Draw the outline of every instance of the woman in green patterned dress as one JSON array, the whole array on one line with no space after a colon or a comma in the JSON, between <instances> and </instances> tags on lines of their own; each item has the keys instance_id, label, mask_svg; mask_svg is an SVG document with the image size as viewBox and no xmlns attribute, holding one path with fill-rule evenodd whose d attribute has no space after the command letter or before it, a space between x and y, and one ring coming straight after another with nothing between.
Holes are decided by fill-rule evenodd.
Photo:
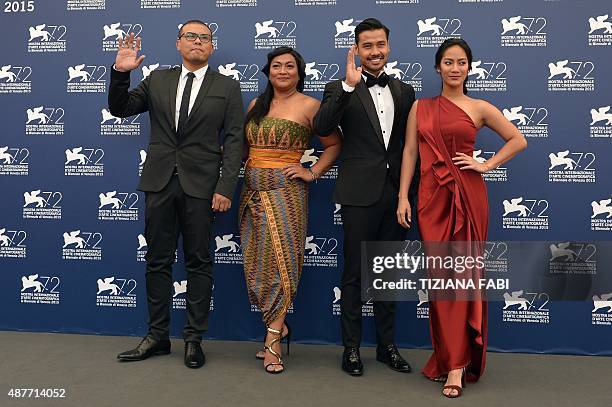
<instances>
[{"instance_id":1,"label":"woman in green patterned dress","mask_svg":"<svg viewBox=\"0 0 612 407\"><path fill-rule=\"evenodd\" d=\"M250 103L245 122L245 132L249 148L245 172L245 179L239 207L240 227L245 275L250 302L261 310L266 333L264 350L257 353L257 359L264 359L264 369L269 373L281 373L284 369L281 353L280 341L286 337L288 351L290 335L289 327L284 321L287 311L295 296L302 268L308 216L308 192L307 183L316 180L332 166L340 151L341 137L335 132L320 138L324 150L317 162L309 168L303 167L299 160L308 147L312 133L312 121L321 103L316 99L302 94L305 76L305 64L301 55L291 48L281 46L268 54L268 62L262 71L269 77L266 90Z\"/></svg>"}]
</instances>

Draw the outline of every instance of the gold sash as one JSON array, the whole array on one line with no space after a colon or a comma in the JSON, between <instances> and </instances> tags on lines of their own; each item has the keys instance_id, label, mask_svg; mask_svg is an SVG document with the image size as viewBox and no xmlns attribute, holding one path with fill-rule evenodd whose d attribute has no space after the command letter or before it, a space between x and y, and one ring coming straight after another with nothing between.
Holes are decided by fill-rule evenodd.
<instances>
[{"instance_id":1,"label":"gold sash","mask_svg":"<svg viewBox=\"0 0 612 407\"><path fill-rule=\"evenodd\" d=\"M303 153L300 151L292 151L273 149L264 149L249 147L249 156L246 163L247 166L259 168L282 168L294 163L299 163Z\"/></svg>"}]
</instances>

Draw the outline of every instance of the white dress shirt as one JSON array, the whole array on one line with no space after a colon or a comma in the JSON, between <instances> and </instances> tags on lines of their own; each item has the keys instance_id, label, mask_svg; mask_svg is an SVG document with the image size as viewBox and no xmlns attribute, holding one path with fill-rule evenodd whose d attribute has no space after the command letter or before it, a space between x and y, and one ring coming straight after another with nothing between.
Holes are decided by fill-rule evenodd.
<instances>
[{"instance_id":1,"label":"white dress shirt","mask_svg":"<svg viewBox=\"0 0 612 407\"><path fill-rule=\"evenodd\" d=\"M189 103L188 114L190 113L198 94L205 75L209 66L207 65L193 72L195 74L195 78L193 80ZM178 124L180 112L180 106L185 86L187 79L187 75L190 71L183 65L182 65L180 78L178 84L176 98L175 125L175 129L178 130Z\"/></svg>"},{"instance_id":2,"label":"white dress shirt","mask_svg":"<svg viewBox=\"0 0 612 407\"><path fill-rule=\"evenodd\" d=\"M394 101L389 86L382 87L377 84L368 89L374 103L382 132L385 147L387 150L393 127L394 117ZM349 86L343 80L342 87L346 92L350 92L354 91L354 87ZM367 79L362 75L364 81Z\"/></svg>"}]
</instances>

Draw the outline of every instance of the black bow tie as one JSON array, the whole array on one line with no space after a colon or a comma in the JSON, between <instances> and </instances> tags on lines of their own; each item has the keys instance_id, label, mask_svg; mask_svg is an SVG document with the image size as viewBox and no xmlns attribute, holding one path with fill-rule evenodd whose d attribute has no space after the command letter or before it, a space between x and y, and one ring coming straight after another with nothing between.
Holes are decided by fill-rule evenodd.
<instances>
[{"instance_id":1,"label":"black bow tie","mask_svg":"<svg viewBox=\"0 0 612 407\"><path fill-rule=\"evenodd\" d=\"M388 85L389 81L389 76L384 72L381 73L378 77L374 77L373 75L369 73L364 71L363 74L366 78L366 86L369 88L375 85L378 85L384 88Z\"/></svg>"}]
</instances>

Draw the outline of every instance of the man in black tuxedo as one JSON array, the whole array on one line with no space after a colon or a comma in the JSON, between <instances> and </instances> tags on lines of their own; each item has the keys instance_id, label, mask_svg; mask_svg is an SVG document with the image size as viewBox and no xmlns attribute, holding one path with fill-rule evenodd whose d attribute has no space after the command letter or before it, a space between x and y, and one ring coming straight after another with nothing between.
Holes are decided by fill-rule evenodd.
<instances>
[{"instance_id":1,"label":"man in black tuxedo","mask_svg":"<svg viewBox=\"0 0 612 407\"><path fill-rule=\"evenodd\" d=\"M213 53L212 34L208 26L199 20L190 20L180 28L176 47L182 58L182 67L154 71L135 88L129 92L130 72L140 66L144 56L138 56L140 39L131 34L119 42L119 50L112 70L108 100L110 112L116 117L126 117L149 111L151 133L147 156L138 189L145 192L145 236L148 246L146 257L146 284L149 314L149 332L136 348L119 354L118 358L124 361L143 360L153 355L170 353L169 329L172 282L171 270L174 260L178 236L182 234L187 278L187 291L186 296L187 322L183 330L185 345L185 364L193 369L204 365L205 359L201 346L202 333L206 331L213 280L210 242L212 231L213 212L224 212L230 208L241 163L243 143L243 106L239 83L210 69L207 58ZM219 135L224 131L224 141L221 147Z\"/></svg>"},{"instance_id":2,"label":"man in black tuxedo","mask_svg":"<svg viewBox=\"0 0 612 407\"><path fill-rule=\"evenodd\" d=\"M342 361L342 369L351 375L358 376L364 372L359 352L361 337L361 241L389 241L404 240L405 233L396 216L402 155L408 113L415 99L413 88L397 79L388 77L384 70L389 51L388 37L389 29L376 19L368 18L356 26L355 33L356 44L348 51L346 77L327 84L319 111L314 119L314 129L317 134L328 134L339 125L343 134L343 143L338 177L334 193L334 202L341 204L344 229L344 267L341 285L341 319L343 344L345 348ZM411 372L411 367L400 355L394 342L394 324L395 302L374 301L374 307L377 341L377 360L387 364L396 371ZM355 52L360 56L361 67L355 67Z\"/></svg>"}]
</instances>

